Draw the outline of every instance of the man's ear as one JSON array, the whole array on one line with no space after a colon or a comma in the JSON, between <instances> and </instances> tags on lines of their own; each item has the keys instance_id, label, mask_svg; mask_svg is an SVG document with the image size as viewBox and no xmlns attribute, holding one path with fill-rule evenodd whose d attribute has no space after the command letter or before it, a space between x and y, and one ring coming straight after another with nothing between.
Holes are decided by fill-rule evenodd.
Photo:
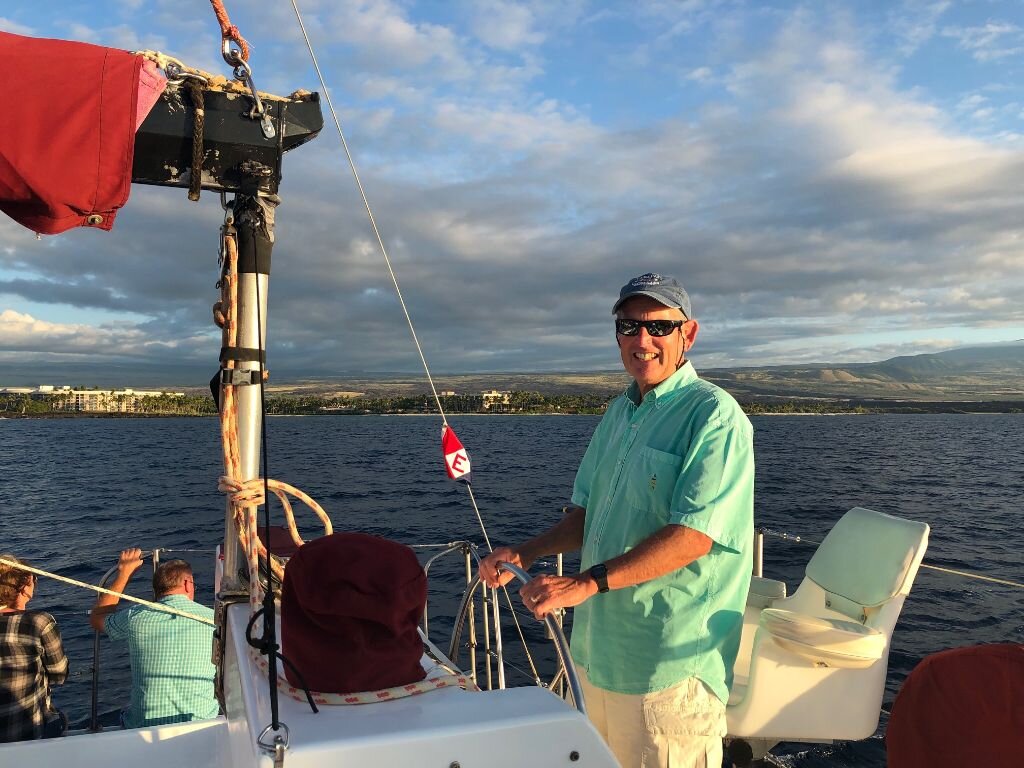
<instances>
[{"instance_id":1,"label":"man's ear","mask_svg":"<svg viewBox=\"0 0 1024 768\"><path fill-rule=\"evenodd\" d=\"M679 330L683 337L684 347L684 351L688 351L693 346L699 330L699 324L697 320L689 318Z\"/></svg>"}]
</instances>

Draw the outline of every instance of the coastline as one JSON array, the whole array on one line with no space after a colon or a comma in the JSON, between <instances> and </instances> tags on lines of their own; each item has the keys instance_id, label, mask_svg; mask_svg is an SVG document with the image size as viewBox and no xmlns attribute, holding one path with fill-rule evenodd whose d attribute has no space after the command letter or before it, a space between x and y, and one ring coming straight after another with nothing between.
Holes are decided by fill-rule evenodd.
<instances>
[{"instance_id":1,"label":"coastline","mask_svg":"<svg viewBox=\"0 0 1024 768\"><path fill-rule=\"evenodd\" d=\"M1024 403L1014 404L994 409L990 403L979 403L966 407L962 404L906 403L886 408L809 411L793 411L782 409L747 408L741 403L748 417L850 417L870 415L958 415L967 416L1024 414ZM104 412L50 412L20 413L0 412L0 420L42 419L48 420L104 419L137 420L181 418L219 418L217 413L126 413ZM399 417L438 417L438 411L410 412L406 411L366 410L338 412L307 411L297 409L293 411L278 411L267 414L268 418L285 417L322 417L326 418L376 416ZM590 411L532 410L527 411L467 412L446 412L446 415L459 418L512 416L517 417L562 416L602 416L604 411Z\"/></svg>"}]
</instances>

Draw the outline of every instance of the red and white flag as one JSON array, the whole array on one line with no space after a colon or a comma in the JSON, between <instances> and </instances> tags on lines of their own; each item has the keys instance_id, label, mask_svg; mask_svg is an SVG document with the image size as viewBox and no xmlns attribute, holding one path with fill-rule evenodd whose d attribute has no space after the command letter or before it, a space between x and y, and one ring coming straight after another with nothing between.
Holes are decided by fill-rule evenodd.
<instances>
[{"instance_id":1,"label":"red and white flag","mask_svg":"<svg viewBox=\"0 0 1024 768\"><path fill-rule=\"evenodd\" d=\"M471 483L471 467L468 453L452 428L446 424L442 426L442 449L444 456L447 473L450 479Z\"/></svg>"}]
</instances>

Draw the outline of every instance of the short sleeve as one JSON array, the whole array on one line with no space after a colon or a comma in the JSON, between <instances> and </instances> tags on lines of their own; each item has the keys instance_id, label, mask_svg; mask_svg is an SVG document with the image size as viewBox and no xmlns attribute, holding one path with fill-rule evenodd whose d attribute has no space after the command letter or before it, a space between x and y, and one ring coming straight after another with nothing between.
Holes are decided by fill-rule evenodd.
<instances>
[{"instance_id":1,"label":"short sleeve","mask_svg":"<svg viewBox=\"0 0 1024 768\"><path fill-rule=\"evenodd\" d=\"M104 629L108 636L113 641L120 641L126 639L129 633L130 621L133 610L131 607L106 615L104 622Z\"/></svg>"},{"instance_id":2,"label":"short sleeve","mask_svg":"<svg viewBox=\"0 0 1024 768\"><path fill-rule=\"evenodd\" d=\"M592 436L575 477L571 499L572 503L583 508L587 508L594 482L594 478L598 464L605 449L605 433L616 416L614 412L621 403L617 399L608 409L596 428Z\"/></svg>"},{"instance_id":3,"label":"short sleeve","mask_svg":"<svg viewBox=\"0 0 1024 768\"><path fill-rule=\"evenodd\" d=\"M737 407L733 413L714 412L697 435L685 457L673 493L669 522L686 526L705 534L720 546L738 552L744 547L750 521L753 517L754 458L752 429L748 420Z\"/></svg>"}]
</instances>

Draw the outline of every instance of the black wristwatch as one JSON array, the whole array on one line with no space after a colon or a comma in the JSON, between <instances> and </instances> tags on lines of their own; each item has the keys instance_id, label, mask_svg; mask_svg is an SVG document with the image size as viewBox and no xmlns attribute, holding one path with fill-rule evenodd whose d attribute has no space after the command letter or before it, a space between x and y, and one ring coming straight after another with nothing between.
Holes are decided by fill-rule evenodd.
<instances>
[{"instance_id":1,"label":"black wristwatch","mask_svg":"<svg viewBox=\"0 0 1024 768\"><path fill-rule=\"evenodd\" d=\"M600 563L592 566L588 572L597 584L599 593L605 593L609 591L608 581L607 580L608 571L605 563Z\"/></svg>"}]
</instances>

